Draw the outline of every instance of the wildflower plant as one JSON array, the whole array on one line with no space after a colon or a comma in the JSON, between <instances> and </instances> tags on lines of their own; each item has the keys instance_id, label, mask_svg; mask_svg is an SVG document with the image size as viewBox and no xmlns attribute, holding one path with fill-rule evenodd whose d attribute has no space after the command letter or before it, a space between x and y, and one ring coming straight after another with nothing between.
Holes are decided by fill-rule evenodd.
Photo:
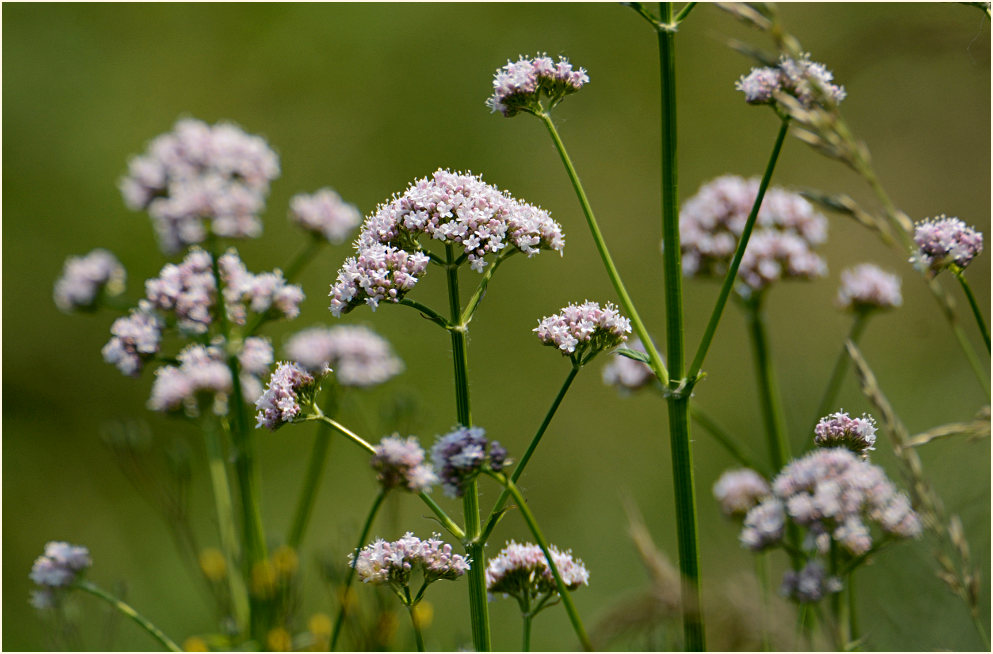
<instances>
[{"instance_id":1,"label":"wildflower plant","mask_svg":"<svg viewBox=\"0 0 993 654\"><path fill-rule=\"evenodd\" d=\"M674 41L697 3L661 4L657 15L639 3L625 3L651 26L659 43L661 106L661 236L664 356L625 285L552 114L568 96L595 92L588 72L562 55L520 55L495 71L485 106L505 117L531 115L544 126L565 169L615 299L572 303L538 320L530 347L548 346L570 361L565 379L533 434L521 435L498 421L475 424L470 391L470 329L498 270L515 255L564 254L564 228L550 212L470 173L441 167L411 182L365 215L331 187L291 195L282 226L301 235L300 249L286 265L253 272L233 245L261 235L270 188L280 176L281 160L269 142L230 123L183 118L129 161L118 187L128 209L147 213L160 248L170 258L126 300L124 266L101 248L67 260L52 292L62 312L117 312L101 356L127 377L149 380L148 409L199 428L214 504L215 542L200 548L187 515L173 509L178 544L214 602L220 633L189 636L185 649L337 649L357 620L356 603L353 581L390 590L410 615L417 650L423 651L430 612L425 590L439 580L463 584L469 622L462 627L476 652L494 649L489 604L499 596L515 598L523 619L523 650L531 648L532 621L539 612L561 604L581 648L595 648L571 594L591 582L586 563L549 543L520 483L577 375L600 354L610 354L601 379L624 394L653 390L666 405L674 506L664 519L674 522L680 570L670 588L685 651L706 650L707 619L697 521L700 508L717 510L738 526L738 544L755 555L764 616L759 627L768 650L771 613L769 558L781 550L788 560L779 593L797 605L800 636L820 627L839 651L860 645L852 575L896 542L936 534L942 577L966 602L982 637L978 583L960 521L946 514L913 447L983 424L912 438L886 400L856 344L871 317L902 306L901 276L868 262L843 270L834 305L852 321L813 423L801 442L793 438L777 380L766 303L778 285L794 279L821 285L829 270L826 211L844 210L898 246L938 300L966 355L977 365L939 281L946 268L959 280L989 349L989 331L963 272L982 252L983 235L956 218L941 216L914 224L886 197L864 147L850 132L840 110L847 93L828 65L816 62L783 27L771 6L734 5L721 8L772 37L778 51L726 86L744 94L744 105L769 105L778 123L770 154L758 178L721 171L679 205ZM350 399L406 371L393 345L369 327L345 322L365 305L380 320L396 320L392 304L446 332L451 346L454 410L427 451L413 429L389 427L376 444L348 424ZM331 436L341 436L368 456L364 473L375 494L350 553L338 551L324 568L338 605L310 616L305 634L295 633L307 558L302 548L322 487ZM757 444L723 428L701 406L705 364L729 299L742 308L752 351L761 423ZM82 591L106 601L170 651L181 648L141 614L89 580L92 558L84 546L51 541L30 570L35 608L59 611L71 592ZM845 198L772 186L772 177L790 132L864 177L885 207L876 217ZM258 439L284 443L307 423L317 428L284 538L265 529ZM329 279L326 320L278 339L262 334L271 323L296 320L308 301L299 275L324 249L351 243L351 251ZM737 464L711 484L715 503L697 503L692 429L708 432ZM396 503L390 517L405 524L397 541L373 538L384 505L408 494L446 534L419 539ZM695 350L688 349L684 298L702 277L720 283ZM832 411L851 362L875 415ZM869 456L890 445L909 483L906 495ZM499 525L517 525L529 533L493 554L491 538ZM125 459L134 450L135 428L123 427L109 439ZM392 609L381 603L375 629L392 635ZM424 278L436 275L446 295L441 309ZM516 406L513 392L486 389L503 406ZM188 483L190 456L174 464ZM528 477L527 493L541 493L540 478Z\"/></svg>"}]
</instances>

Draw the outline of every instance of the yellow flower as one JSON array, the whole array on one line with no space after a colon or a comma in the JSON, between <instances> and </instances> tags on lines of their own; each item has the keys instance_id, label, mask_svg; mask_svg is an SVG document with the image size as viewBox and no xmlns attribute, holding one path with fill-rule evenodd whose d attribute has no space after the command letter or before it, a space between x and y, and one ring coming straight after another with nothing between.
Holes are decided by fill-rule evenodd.
<instances>
[{"instance_id":1,"label":"yellow flower","mask_svg":"<svg viewBox=\"0 0 993 654\"><path fill-rule=\"evenodd\" d=\"M287 630L281 627L277 627L269 631L267 635L267 644L270 651L284 652L288 651L292 651L292 636Z\"/></svg>"},{"instance_id":2,"label":"yellow flower","mask_svg":"<svg viewBox=\"0 0 993 654\"><path fill-rule=\"evenodd\" d=\"M297 572L299 565L299 559L297 553L291 548L285 545L279 547L272 553L271 560L277 574L281 578L287 578L291 577Z\"/></svg>"},{"instance_id":3,"label":"yellow flower","mask_svg":"<svg viewBox=\"0 0 993 654\"><path fill-rule=\"evenodd\" d=\"M215 548L204 548L199 555L199 564L202 571L206 578L213 582L219 582L225 579L227 572L227 567L226 560L222 552Z\"/></svg>"},{"instance_id":4,"label":"yellow flower","mask_svg":"<svg viewBox=\"0 0 993 654\"><path fill-rule=\"evenodd\" d=\"M183 650L187 652L208 652L209 649L206 643L202 638L195 636L191 636L184 641L183 646Z\"/></svg>"}]
</instances>

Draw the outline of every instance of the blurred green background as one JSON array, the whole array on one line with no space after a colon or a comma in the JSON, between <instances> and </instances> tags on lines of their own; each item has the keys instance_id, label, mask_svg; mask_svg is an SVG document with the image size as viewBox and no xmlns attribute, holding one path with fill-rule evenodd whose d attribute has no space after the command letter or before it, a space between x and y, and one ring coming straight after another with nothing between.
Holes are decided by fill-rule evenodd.
<instances>
[{"instance_id":1,"label":"blurred green background","mask_svg":"<svg viewBox=\"0 0 993 654\"><path fill-rule=\"evenodd\" d=\"M250 270L284 266L303 241L284 219L290 196L330 184L364 212L439 166L484 173L486 180L551 211L567 232L566 256L515 260L501 270L471 328L470 371L474 419L516 454L522 451L568 371L568 363L529 333L537 319L576 299L614 299L566 176L541 124L525 115L510 121L484 108L493 70L520 53L564 54L590 71L591 84L556 110L557 121L633 297L657 339L664 339L660 257L657 56L654 34L634 12L615 4L195 5L5 4L3 10L3 625L4 650L48 648L43 625L27 603L30 564L51 538L86 544L94 555L91 578L108 588L123 581L130 601L176 639L212 630L211 606L182 567L167 530L123 477L98 435L107 420L141 416L151 424L158 446L178 437L193 446L196 527L204 545L217 542L201 446L191 428L145 410L151 378L125 379L99 356L113 316L63 316L50 299L65 257L102 246L116 253L128 270L131 297L164 265L147 218L126 210L115 187L129 157L182 116L231 121L266 137L280 155L283 173L270 194L263 239L238 245ZM914 219L948 212L990 234L990 23L980 10L956 4L830 4L782 5L784 23L849 91L842 108L854 130L867 141L884 184L900 207ZM659 546L675 559L675 523L664 403L649 396L621 398L599 382L600 361L580 374L523 481L549 540L574 550L592 570L591 586L574 597L590 628L616 603L649 585L628 533L623 500L635 500ZM883 387L912 433L969 417L987 402L927 291L901 255L849 220L831 215L827 280L781 285L768 298L773 350L795 449L801 444L850 320L831 307L842 268L874 260L904 277L904 308L873 320L861 344ZM729 37L771 48L768 40L714 7L700 5L680 30L677 44L681 196L721 173L760 174L778 126L771 111L746 106L732 84L751 64L725 45ZM921 541L897 546L859 573L860 622L872 649L979 649L964 605L935 578L931 544ZM455 422L448 337L409 310L386 306L375 313L356 309L343 322L368 324L391 340L408 370L381 389L351 396L341 420L377 440L400 398L417 409L402 425L429 444ZM374 481L358 448L336 441L302 557L306 573L301 616L332 609L314 571L318 554L343 561L374 494ZM983 615L989 615L990 443L952 440L922 450L925 467L950 510L960 514L983 577ZM729 305L696 400L757 452L765 452L751 358L740 311ZM693 435L705 593L716 598L753 569L752 555L739 548L736 528L720 517L709 488L732 459L699 429ZM303 426L258 434L267 532L277 544L286 530L314 430ZM863 181L790 138L773 183L845 192L875 208ZM297 328L334 322L327 310L327 286L350 249L347 245L327 249L300 279L308 297L301 318L268 331L277 347ZM438 584L427 595L436 608L427 647L451 649L470 641L464 584ZM432 530L420 504L404 496L373 531L384 538ZM716 291L715 285L691 280L685 290L689 347L696 346ZM563 610L540 615L532 641L535 649L572 649L576 645ZM497 649L517 648L520 624L511 600L491 604ZM968 272L986 315L990 312L990 256L985 253ZM101 650L102 609L83 599L85 647ZM494 554L505 539L528 537L523 521L512 513L501 523L488 550ZM113 648L148 649L154 643L130 625L121 625ZM838 404L857 412L869 409L850 376ZM904 487L885 439L874 458ZM417 299L440 305L440 288L426 282ZM396 645L411 648L405 621ZM974 323L964 321L977 349L982 349ZM942 279L964 311L961 291ZM483 482L485 507L497 489Z\"/></svg>"}]
</instances>

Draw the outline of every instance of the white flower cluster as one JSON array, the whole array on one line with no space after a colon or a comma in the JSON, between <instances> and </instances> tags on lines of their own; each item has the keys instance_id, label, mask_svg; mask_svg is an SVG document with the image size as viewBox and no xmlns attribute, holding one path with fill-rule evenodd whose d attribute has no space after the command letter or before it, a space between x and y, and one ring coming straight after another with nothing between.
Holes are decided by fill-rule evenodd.
<instances>
[{"instance_id":1,"label":"white flower cluster","mask_svg":"<svg viewBox=\"0 0 993 654\"><path fill-rule=\"evenodd\" d=\"M798 60L782 55L777 65L773 67L753 68L749 75L740 77L734 87L745 94L746 103L755 104L773 104L776 100L776 93L781 92L795 97L803 107L810 108L825 101L835 105L841 102L847 96L844 87L833 84L833 73L822 64L811 61L808 54L803 54Z\"/></svg>"},{"instance_id":2,"label":"white flower cluster","mask_svg":"<svg viewBox=\"0 0 993 654\"><path fill-rule=\"evenodd\" d=\"M285 424L293 421L302 410L301 402L311 400L316 384L315 378L294 363L280 362L272 374L264 392L256 401L257 415L257 428L264 426L273 431Z\"/></svg>"},{"instance_id":3,"label":"white flower cluster","mask_svg":"<svg viewBox=\"0 0 993 654\"><path fill-rule=\"evenodd\" d=\"M820 419L815 428L814 440L816 445L823 447L844 447L858 454L866 455L868 451L875 450L874 445L876 441L876 423L870 415L864 414L858 418L852 418L846 412L840 411Z\"/></svg>"},{"instance_id":4,"label":"white flower cluster","mask_svg":"<svg viewBox=\"0 0 993 654\"><path fill-rule=\"evenodd\" d=\"M557 593L557 586L547 558L539 545L528 543L518 543L512 540L495 556L489 560L486 572L487 591L491 593L500 593L520 599L531 599L548 594ZM589 573L583 562L573 557L571 551L562 552L553 545L548 548L565 587L570 590L574 590L584 585L589 585Z\"/></svg>"},{"instance_id":5,"label":"white flower cluster","mask_svg":"<svg viewBox=\"0 0 993 654\"><path fill-rule=\"evenodd\" d=\"M411 532L407 532L402 538L392 542L379 539L361 549L357 556L353 554L349 556L349 562L354 567L359 579L365 583L378 584L390 584L400 591L408 586L413 572L419 569L423 572L425 583L431 583L440 579L453 580L461 576L470 569L470 562L463 556L453 553L452 546L439 539L440 534L433 534L432 538L421 540Z\"/></svg>"},{"instance_id":6,"label":"white flower cluster","mask_svg":"<svg viewBox=\"0 0 993 654\"><path fill-rule=\"evenodd\" d=\"M557 63L543 53L531 59L521 55L517 62L511 62L496 71L493 82L493 92L485 104L494 112L500 112L507 117L512 117L520 111L537 112L541 110L540 102L543 95L549 100L549 109L554 106L567 95L576 92L590 80L584 68L574 69L569 61L561 56Z\"/></svg>"},{"instance_id":7,"label":"white flower cluster","mask_svg":"<svg viewBox=\"0 0 993 654\"><path fill-rule=\"evenodd\" d=\"M300 286L287 283L279 269L269 273L253 274L249 273L233 248L218 259L219 272L224 285L223 292L228 318L237 324L246 324L246 308L255 313L292 319L299 315L299 306L305 298L304 294Z\"/></svg>"},{"instance_id":8,"label":"white flower cluster","mask_svg":"<svg viewBox=\"0 0 993 654\"><path fill-rule=\"evenodd\" d=\"M569 304L558 313L542 318L533 330L544 344L556 347L565 355L571 356L576 362L585 362L586 358L594 356L598 353L616 347L625 341L631 332L630 320L621 315L613 304L608 303L603 307L594 302L587 301L581 304Z\"/></svg>"},{"instance_id":9,"label":"white flower cluster","mask_svg":"<svg viewBox=\"0 0 993 654\"><path fill-rule=\"evenodd\" d=\"M940 215L917 223L915 227L914 240L919 249L914 258L916 263L933 275L954 264L960 268L964 268L983 251L983 237L981 232L969 227L959 218Z\"/></svg>"},{"instance_id":10,"label":"white flower cluster","mask_svg":"<svg viewBox=\"0 0 993 654\"><path fill-rule=\"evenodd\" d=\"M872 263L865 263L843 271L841 275L841 284L836 300L837 306L842 310L854 312L862 312L878 309L890 309L900 306L902 302L900 277L885 271Z\"/></svg>"}]
</instances>

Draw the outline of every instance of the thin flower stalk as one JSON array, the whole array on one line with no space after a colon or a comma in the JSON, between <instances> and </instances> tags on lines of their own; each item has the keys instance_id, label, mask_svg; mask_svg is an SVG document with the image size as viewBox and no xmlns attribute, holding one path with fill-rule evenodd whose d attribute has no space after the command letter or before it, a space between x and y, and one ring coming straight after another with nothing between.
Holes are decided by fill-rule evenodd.
<instances>
[{"instance_id":1,"label":"thin flower stalk","mask_svg":"<svg viewBox=\"0 0 993 654\"><path fill-rule=\"evenodd\" d=\"M686 377L692 382L697 379L726 305L727 300L733 288L742 259L766 192L770 182L789 128L790 118L784 115L781 120L780 128L770 157L760 182L757 194L730 265L724 279L715 305Z\"/></svg>"},{"instance_id":2,"label":"thin flower stalk","mask_svg":"<svg viewBox=\"0 0 993 654\"><path fill-rule=\"evenodd\" d=\"M969 284L964 275L964 270L956 266L953 270L955 276L958 280L968 300L987 349L989 354L991 347L991 339L989 330L985 319Z\"/></svg>"},{"instance_id":3,"label":"thin flower stalk","mask_svg":"<svg viewBox=\"0 0 993 654\"><path fill-rule=\"evenodd\" d=\"M146 618L129 605L105 591L91 582L84 580L78 581L75 587L91 594L103 600L120 613L135 623L162 645L165 650L179 652L184 651L177 644Z\"/></svg>"},{"instance_id":4,"label":"thin flower stalk","mask_svg":"<svg viewBox=\"0 0 993 654\"><path fill-rule=\"evenodd\" d=\"M416 612L416 605L409 602L406 605L407 610L410 617L415 638L415 642L418 652L426 652L422 632Z\"/></svg>"},{"instance_id":5,"label":"thin flower stalk","mask_svg":"<svg viewBox=\"0 0 993 654\"><path fill-rule=\"evenodd\" d=\"M571 369L542 422L521 458L514 467L514 471L511 476L511 481L516 483L522 475L527 465L570 387L580 370L579 366L574 365ZM510 491L505 488L501 493L493 507L488 518L480 540L485 543L492 532L503 513L502 509L510 496Z\"/></svg>"},{"instance_id":6,"label":"thin flower stalk","mask_svg":"<svg viewBox=\"0 0 993 654\"><path fill-rule=\"evenodd\" d=\"M329 650L334 652L345 617L348 595L355 576L354 562L350 566L344 584L340 590L341 602L332 631ZM357 553L367 541L375 518L388 492L384 489L378 493L368 514L356 546L353 551Z\"/></svg>"},{"instance_id":7,"label":"thin flower stalk","mask_svg":"<svg viewBox=\"0 0 993 654\"><path fill-rule=\"evenodd\" d=\"M754 359L764 423L768 441L771 465L774 470L779 470L784 466L791 456L789 443L786 434L785 420L779 391L775 376L763 310L761 304L761 295L746 302L746 317L754 354Z\"/></svg>"},{"instance_id":8,"label":"thin flower stalk","mask_svg":"<svg viewBox=\"0 0 993 654\"><path fill-rule=\"evenodd\" d=\"M543 536L535 518L519 489L513 481L504 474L484 469L484 472L506 488L517 503L528 527L541 549L555 578L557 589L574 630L583 647L587 651L592 651L593 647L574 604L567 586L563 581L554 561L548 543Z\"/></svg>"}]
</instances>

